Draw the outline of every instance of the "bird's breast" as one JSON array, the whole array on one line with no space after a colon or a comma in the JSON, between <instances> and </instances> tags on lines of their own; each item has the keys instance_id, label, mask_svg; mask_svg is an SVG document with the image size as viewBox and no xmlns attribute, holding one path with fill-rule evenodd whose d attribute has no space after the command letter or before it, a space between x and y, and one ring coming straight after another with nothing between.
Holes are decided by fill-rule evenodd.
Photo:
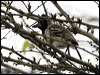
<instances>
[{"instance_id":1,"label":"bird's breast","mask_svg":"<svg viewBox=\"0 0 100 75\"><path fill-rule=\"evenodd\" d=\"M64 38L61 38L61 36L57 34L54 34L53 31L55 30L51 30L51 36L50 36L50 32L47 28L45 31L45 34L47 37L51 37L46 39L48 43L49 41L50 43L50 38L53 42L52 43L55 47L59 48L63 48L67 47L67 44L63 43L64 40L65 42Z\"/></svg>"}]
</instances>

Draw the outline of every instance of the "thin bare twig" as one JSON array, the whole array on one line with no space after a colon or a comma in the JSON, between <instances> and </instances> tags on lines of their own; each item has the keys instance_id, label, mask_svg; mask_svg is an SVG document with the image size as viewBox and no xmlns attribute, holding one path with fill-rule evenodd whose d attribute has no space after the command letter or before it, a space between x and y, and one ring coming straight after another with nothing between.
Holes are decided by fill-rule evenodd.
<instances>
[{"instance_id":1,"label":"thin bare twig","mask_svg":"<svg viewBox=\"0 0 100 75\"><path fill-rule=\"evenodd\" d=\"M10 30L6 35L1 38L1 40L6 38L4 37L8 35L9 32L10 34Z\"/></svg>"},{"instance_id":2,"label":"thin bare twig","mask_svg":"<svg viewBox=\"0 0 100 75\"><path fill-rule=\"evenodd\" d=\"M27 74L31 74L29 73L16 68L9 65L2 62L1 65L14 71L18 73Z\"/></svg>"},{"instance_id":3,"label":"thin bare twig","mask_svg":"<svg viewBox=\"0 0 100 75\"><path fill-rule=\"evenodd\" d=\"M98 39L94 36L92 34L88 33L85 31L81 29L77 26L76 27L75 23L70 23L73 28L72 30L77 30L75 32L86 36L90 38L92 40L98 45L99 45L99 39ZM67 16L69 15L61 8L57 2L53 1L51 1L58 9L61 13L66 19L71 20L71 18Z\"/></svg>"},{"instance_id":4,"label":"thin bare twig","mask_svg":"<svg viewBox=\"0 0 100 75\"><path fill-rule=\"evenodd\" d=\"M42 3L41 5L39 5L36 9L32 11L32 13L36 11L37 9L43 5ZM44 3L45 4L47 1L44 2Z\"/></svg>"}]
</instances>

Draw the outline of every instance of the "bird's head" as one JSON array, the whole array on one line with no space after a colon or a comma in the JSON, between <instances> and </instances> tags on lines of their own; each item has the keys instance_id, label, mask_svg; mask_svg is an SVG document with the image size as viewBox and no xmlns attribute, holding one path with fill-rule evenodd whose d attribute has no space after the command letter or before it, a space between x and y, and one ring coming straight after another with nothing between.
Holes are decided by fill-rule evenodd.
<instances>
[{"instance_id":1,"label":"bird's head","mask_svg":"<svg viewBox=\"0 0 100 75\"><path fill-rule=\"evenodd\" d=\"M45 30L48 26L47 20L43 18L41 19L37 22L39 23L31 27L37 28L36 27L40 29L42 32L43 35L45 31ZM46 17L46 15L44 14L40 15L43 17Z\"/></svg>"}]
</instances>

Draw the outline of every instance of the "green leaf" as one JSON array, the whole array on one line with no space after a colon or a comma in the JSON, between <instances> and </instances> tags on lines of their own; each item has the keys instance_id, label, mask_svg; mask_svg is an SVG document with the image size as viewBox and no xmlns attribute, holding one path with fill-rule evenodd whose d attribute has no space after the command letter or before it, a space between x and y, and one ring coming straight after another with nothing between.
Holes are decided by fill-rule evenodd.
<instances>
[{"instance_id":1,"label":"green leaf","mask_svg":"<svg viewBox=\"0 0 100 75\"><path fill-rule=\"evenodd\" d=\"M22 51L25 55L26 48L29 47L30 44L28 40L26 40L23 45L22 50Z\"/></svg>"}]
</instances>

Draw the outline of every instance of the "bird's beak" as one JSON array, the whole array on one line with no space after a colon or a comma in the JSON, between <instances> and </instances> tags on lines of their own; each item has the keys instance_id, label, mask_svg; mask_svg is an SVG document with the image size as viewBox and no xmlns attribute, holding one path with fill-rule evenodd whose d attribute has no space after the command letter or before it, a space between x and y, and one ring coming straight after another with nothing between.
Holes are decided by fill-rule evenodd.
<instances>
[{"instance_id":1,"label":"bird's beak","mask_svg":"<svg viewBox=\"0 0 100 75\"><path fill-rule=\"evenodd\" d=\"M42 26L39 24L35 24L37 25L31 26L35 28L38 27L38 28Z\"/></svg>"}]
</instances>

